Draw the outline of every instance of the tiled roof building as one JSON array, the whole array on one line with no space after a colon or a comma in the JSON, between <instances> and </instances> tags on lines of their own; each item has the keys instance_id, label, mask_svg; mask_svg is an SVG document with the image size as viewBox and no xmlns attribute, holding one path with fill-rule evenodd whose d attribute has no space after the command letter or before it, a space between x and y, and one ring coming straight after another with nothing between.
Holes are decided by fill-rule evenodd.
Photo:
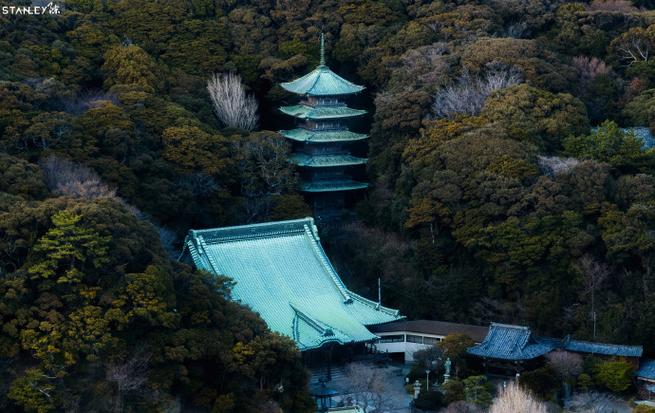
<instances>
[{"instance_id":1,"label":"tiled roof building","mask_svg":"<svg viewBox=\"0 0 655 413\"><path fill-rule=\"evenodd\" d=\"M533 336L531 331L528 327L504 324L492 323L485 339L479 344L467 349L470 354L481 357L503 360L510 360L517 361L533 359L543 355L553 350L555 346L551 339L542 339Z\"/></svg>"},{"instance_id":2,"label":"tiled roof building","mask_svg":"<svg viewBox=\"0 0 655 413\"><path fill-rule=\"evenodd\" d=\"M634 373L638 378L650 381L655 382L655 360L651 360L647 359L642 361L638 370Z\"/></svg>"},{"instance_id":3,"label":"tiled roof building","mask_svg":"<svg viewBox=\"0 0 655 413\"><path fill-rule=\"evenodd\" d=\"M290 337L296 342L300 350L314 349L331 342L342 344L374 340L376 336L368 330L366 326L393 321L402 318L397 310L387 308L354 293L345 286L323 250L312 217L294 220L203 230L191 230L185 241L183 257L191 260L196 267L214 274L228 276L236 282L232 290L232 298L248 306L262 317L270 329Z\"/></svg>"},{"instance_id":4,"label":"tiled roof building","mask_svg":"<svg viewBox=\"0 0 655 413\"><path fill-rule=\"evenodd\" d=\"M643 346L622 345L592 342L572 339L567 336L562 342L561 348L568 351L582 353L593 354L607 356L636 357L641 357L643 350Z\"/></svg>"},{"instance_id":5,"label":"tiled roof building","mask_svg":"<svg viewBox=\"0 0 655 413\"><path fill-rule=\"evenodd\" d=\"M603 356L612 356L634 358L640 358L643 352L643 346L624 345L576 340L567 335L564 339L536 336L535 337L529 327L496 323L492 323L484 340L479 344L468 349L468 353L482 358L513 361L522 361L534 359L555 350L559 350Z\"/></svg>"}]
</instances>

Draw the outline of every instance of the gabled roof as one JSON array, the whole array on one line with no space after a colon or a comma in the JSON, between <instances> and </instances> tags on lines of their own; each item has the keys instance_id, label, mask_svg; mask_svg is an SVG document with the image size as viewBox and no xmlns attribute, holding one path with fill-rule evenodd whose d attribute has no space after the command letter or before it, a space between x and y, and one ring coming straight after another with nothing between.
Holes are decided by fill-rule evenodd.
<instances>
[{"instance_id":1,"label":"gabled roof","mask_svg":"<svg viewBox=\"0 0 655 413\"><path fill-rule=\"evenodd\" d=\"M528 327L512 325L492 323L488 333L483 342L468 349L468 353L481 357L508 360L529 360L543 355L553 350L556 346L553 340L542 340L533 336L531 331Z\"/></svg>"},{"instance_id":2,"label":"gabled roof","mask_svg":"<svg viewBox=\"0 0 655 413\"><path fill-rule=\"evenodd\" d=\"M283 106L279 110L288 115L301 119L321 120L353 117L362 115L366 113L366 110L352 109L345 105L329 106L318 106L314 107L300 104L301 105Z\"/></svg>"},{"instance_id":3,"label":"gabled roof","mask_svg":"<svg viewBox=\"0 0 655 413\"><path fill-rule=\"evenodd\" d=\"M635 372L635 376L646 379L651 380L655 380L655 360L643 360L640 365L639 369Z\"/></svg>"},{"instance_id":4,"label":"gabled roof","mask_svg":"<svg viewBox=\"0 0 655 413\"><path fill-rule=\"evenodd\" d=\"M291 156L292 162L299 166L315 168L318 167L325 167L348 166L365 164L368 160L367 158L356 157L351 155L329 154L315 155L310 155L302 153L296 153Z\"/></svg>"},{"instance_id":5,"label":"gabled roof","mask_svg":"<svg viewBox=\"0 0 655 413\"><path fill-rule=\"evenodd\" d=\"M643 350L643 346L617 345L618 344L601 343L593 342L571 339L570 337L566 337L563 341L563 349L568 351L603 355L610 356L637 357L641 357Z\"/></svg>"},{"instance_id":6,"label":"gabled roof","mask_svg":"<svg viewBox=\"0 0 655 413\"><path fill-rule=\"evenodd\" d=\"M293 81L281 83L281 87L290 92L302 95L325 96L351 94L362 91L365 87L353 83L345 79L333 72L330 68L322 63L311 72Z\"/></svg>"},{"instance_id":7,"label":"gabled roof","mask_svg":"<svg viewBox=\"0 0 655 413\"><path fill-rule=\"evenodd\" d=\"M185 242L185 247L197 267L213 273L227 276L236 281L230 296L258 312L272 330L291 337L302 351L317 348L329 342L345 343L368 341L377 337L364 326L392 321L402 318L397 311L379 305L348 290L331 264L320 244L318 234L312 218L202 230L190 230Z\"/></svg>"},{"instance_id":8,"label":"gabled roof","mask_svg":"<svg viewBox=\"0 0 655 413\"><path fill-rule=\"evenodd\" d=\"M300 142L313 143L320 143L339 142L363 140L368 138L369 135L352 132L348 130L325 130L321 131L317 130L311 130L303 128L298 128L290 130L280 130L279 133L283 136Z\"/></svg>"},{"instance_id":9,"label":"gabled roof","mask_svg":"<svg viewBox=\"0 0 655 413\"><path fill-rule=\"evenodd\" d=\"M468 336L476 342L482 342L486 336L489 330L489 326L481 326L448 322L432 320L402 320L373 326L369 329L375 333L411 332L441 336L446 336L452 334L464 334Z\"/></svg>"},{"instance_id":10,"label":"gabled roof","mask_svg":"<svg viewBox=\"0 0 655 413\"><path fill-rule=\"evenodd\" d=\"M301 191L314 193L319 192L330 192L341 191L356 190L368 188L368 183L356 181L351 179L339 179L337 180L324 180L310 181L302 183L300 189Z\"/></svg>"}]
</instances>

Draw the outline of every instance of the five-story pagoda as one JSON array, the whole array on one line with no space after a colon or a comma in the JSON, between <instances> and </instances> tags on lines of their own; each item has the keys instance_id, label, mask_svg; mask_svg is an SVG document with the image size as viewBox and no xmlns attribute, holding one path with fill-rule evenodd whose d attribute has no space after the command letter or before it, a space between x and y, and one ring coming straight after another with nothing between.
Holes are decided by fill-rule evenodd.
<instances>
[{"instance_id":1,"label":"five-story pagoda","mask_svg":"<svg viewBox=\"0 0 655 413\"><path fill-rule=\"evenodd\" d=\"M353 191L367 188L368 184L355 178L364 174L361 165L366 164L367 158L356 156L352 153L358 142L364 141L368 135L353 132L348 129L346 121L351 118L365 114L366 110L351 109L341 100L346 96L360 92L365 88L352 83L334 73L325 63L324 37L321 33L321 49L319 66L311 72L298 79L280 84L284 89L303 97L298 105L280 107L282 112L298 119L297 128L290 130L282 130L278 133L293 141L293 151L292 160L299 168L302 180L300 189L309 195L317 218L324 219L338 213L344 208L347 195Z\"/></svg>"}]
</instances>

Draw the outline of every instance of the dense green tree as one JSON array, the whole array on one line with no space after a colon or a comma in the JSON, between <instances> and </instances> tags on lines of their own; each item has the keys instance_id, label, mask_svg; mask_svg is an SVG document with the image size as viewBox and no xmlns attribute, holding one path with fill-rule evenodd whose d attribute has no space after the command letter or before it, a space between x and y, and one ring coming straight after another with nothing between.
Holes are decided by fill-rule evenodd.
<instances>
[{"instance_id":1,"label":"dense green tree","mask_svg":"<svg viewBox=\"0 0 655 413\"><path fill-rule=\"evenodd\" d=\"M217 134L213 136L197 127L171 127L164 130L162 138L164 145L163 158L176 165L182 170L186 172L201 172L211 175L216 175L224 171L229 165L227 142L223 136Z\"/></svg>"},{"instance_id":2,"label":"dense green tree","mask_svg":"<svg viewBox=\"0 0 655 413\"><path fill-rule=\"evenodd\" d=\"M491 391L491 386L488 382L485 376L471 376L463 380L465 400L470 403L473 403L484 408L489 406L492 400Z\"/></svg>"},{"instance_id":3,"label":"dense green tree","mask_svg":"<svg viewBox=\"0 0 655 413\"><path fill-rule=\"evenodd\" d=\"M465 360L468 348L472 347L475 343L470 337L465 334L448 334L438 345L443 353L444 357L452 359L450 360L455 364L454 371L456 377L461 377L466 369Z\"/></svg>"},{"instance_id":4,"label":"dense green tree","mask_svg":"<svg viewBox=\"0 0 655 413\"><path fill-rule=\"evenodd\" d=\"M542 399L547 400L553 399L561 384L556 372L550 366L545 366L531 371L527 371L521 374L520 379L520 385L527 389L528 391Z\"/></svg>"},{"instance_id":5,"label":"dense green tree","mask_svg":"<svg viewBox=\"0 0 655 413\"><path fill-rule=\"evenodd\" d=\"M47 192L40 170L37 165L31 164L22 159L16 158L6 154L0 154L0 184L0 191L15 195L19 195L27 199L36 198L42 198Z\"/></svg>"},{"instance_id":6,"label":"dense green tree","mask_svg":"<svg viewBox=\"0 0 655 413\"><path fill-rule=\"evenodd\" d=\"M518 85L497 92L488 99L483 110L482 115L490 121L494 128L498 128L499 132L514 139L531 142L548 152L559 149L561 145L561 140L570 134L580 134L588 131L588 121L586 111L582 102L568 94L554 94L526 85Z\"/></svg>"},{"instance_id":7,"label":"dense green tree","mask_svg":"<svg viewBox=\"0 0 655 413\"><path fill-rule=\"evenodd\" d=\"M598 384L616 393L620 393L625 391L632 385L632 377L634 370L634 366L629 362L622 360L608 360L597 364L594 378Z\"/></svg>"},{"instance_id":8,"label":"dense green tree","mask_svg":"<svg viewBox=\"0 0 655 413\"><path fill-rule=\"evenodd\" d=\"M633 132L621 130L615 122L607 121L589 135L581 136L570 136L565 139L563 143L566 154L577 158L588 159L594 159L599 161L608 163L613 166L629 172L637 169L642 165L649 165L653 163L648 161L648 154L644 154L642 150L643 141L636 136Z\"/></svg>"},{"instance_id":9,"label":"dense green tree","mask_svg":"<svg viewBox=\"0 0 655 413\"><path fill-rule=\"evenodd\" d=\"M142 49L136 45L128 45L126 46L116 46L107 51L104 57L104 62L102 69L105 74L105 80L104 85L108 88L114 85L119 84L137 85L144 90L152 92L157 88L158 80L155 72L156 68L156 64L150 56Z\"/></svg>"}]
</instances>

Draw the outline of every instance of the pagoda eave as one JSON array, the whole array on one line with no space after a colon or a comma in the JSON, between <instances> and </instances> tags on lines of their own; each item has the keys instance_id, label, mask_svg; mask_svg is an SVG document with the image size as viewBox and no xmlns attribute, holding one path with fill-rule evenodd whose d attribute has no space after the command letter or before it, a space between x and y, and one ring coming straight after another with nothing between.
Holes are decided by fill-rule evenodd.
<instances>
[{"instance_id":1,"label":"pagoda eave","mask_svg":"<svg viewBox=\"0 0 655 413\"><path fill-rule=\"evenodd\" d=\"M369 135L357 133L346 130L327 130L323 131L311 130L303 128L297 128L290 130L280 130L279 133L286 138L299 142L310 143L322 143L343 142L358 141L367 139Z\"/></svg>"},{"instance_id":2,"label":"pagoda eave","mask_svg":"<svg viewBox=\"0 0 655 413\"><path fill-rule=\"evenodd\" d=\"M288 91L299 95L320 96L325 96L346 95L360 92L366 88L360 85L357 85L343 78L332 71L327 66L322 64L311 72L293 81L281 83L281 87Z\"/></svg>"},{"instance_id":3,"label":"pagoda eave","mask_svg":"<svg viewBox=\"0 0 655 413\"><path fill-rule=\"evenodd\" d=\"M324 120L348 118L363 115L368 112L365 110L353 109L346 106L318 107L313 107L305 105L281 106L280 111L288 115L305 120Z\"/></svg>"},{"instance_id":4,"label":"pagoda eave","mask_svg":"<svg viewBox=\"0 0 655 413\"><path fill-rule=\"evenodd\" d=\"M315 168L338 167L342 167L367 164L368 160L367 158L356 157L351 155L318 155L294 154L291 158L292 162L301 167Z\"/></svg>"},{"instance_id":5,"label":"pagoda eave","mask_svg":"<svg viewBox=\"0 0 655 413\"><path fill-rule=\"evenodd\" d=\"M309 182L300 184L300 190L304 192L315 193L337 192L344 191L359 190L368 188L369 184L367 183L351 180L342 180L344 181Z\"/></svg>"}]
</instances>

